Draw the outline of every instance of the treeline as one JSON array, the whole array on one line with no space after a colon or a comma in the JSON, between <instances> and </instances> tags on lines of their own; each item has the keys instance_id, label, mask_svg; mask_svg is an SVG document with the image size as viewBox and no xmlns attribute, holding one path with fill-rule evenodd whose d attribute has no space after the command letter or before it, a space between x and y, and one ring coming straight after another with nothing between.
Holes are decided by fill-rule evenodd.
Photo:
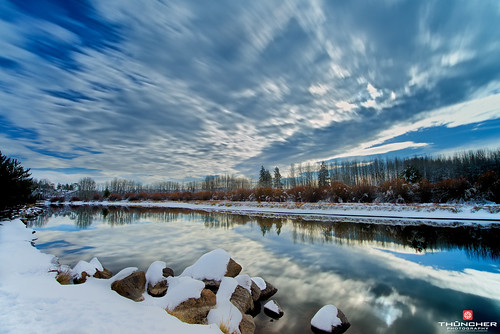
<instances>
[{"instance_id":1,"label":"treeline","mask_svg":"<svg viewBox=\"0 0 500 334\"><path fill-rule=\"evenodd\" d=\"M228 175L218 176L207 176L204 180L182 183L166 181L145 186L132 180L117 179L98 185L92 178L84 178L74 185L74 191L66 192L64 196L52 196L53 201L72 199L101 200L176 200L188 201L193 200L221 200L244 201L359 202L424 203L432 202L441 203L453 201L492 201L500 203L500 150L493 151L480 150L468 152L458 153L450 157L416 157L405 159L376 159L369 161L354 161L313 164L292 164L287 177L283 177L278 167L274 168L272 173L261 165L258 182L254 182L250 179ZM62 189L69 189L66 184Z\"/></svg>"}]
</instances>

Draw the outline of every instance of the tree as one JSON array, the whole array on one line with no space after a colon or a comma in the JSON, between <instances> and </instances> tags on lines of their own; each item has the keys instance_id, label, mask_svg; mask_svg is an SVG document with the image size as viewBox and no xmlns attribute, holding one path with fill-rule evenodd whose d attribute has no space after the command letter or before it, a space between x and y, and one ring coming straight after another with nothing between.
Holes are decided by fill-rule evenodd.
<instances>
[{"instance_id":1,"label":"tree","mask_svg":"<svg viewBox=\"0 0 500 334\"><path fill-rule=\"evenodd\" d=\"M318 174L318 186L321 187L327 186L329 182L329 175L327 167L324 161L323 161L320 166L320 168Z\"/></svg>"},{"instance_id":2,"label":"tree","mask_svg":"<svg viewBox=\"0 0 500 334\"><path fill-rule=\"evenodd\" d=\"M82 199L91 199L92 197L96 192L96 183L92 178L88 177L83 177L85 178L80 179L78 183L78 187L79 195Z\"/></svg>"},{"instance_id":3,"label":"tree","mask_svg":"<svg viewBox=\"0 0 500 334\"><path fill-rule=\"evenodd\" d=\"M273 187L277 189L282 189L283 185L281 181L281 175L278 167L276 166L274 170Z\"/></svg>"},{"instance_id":4,"label":"tree","mask_svg":"<svg viewBox=\"0 0 500 334\"><path fill-rule=\"evenodd\" d=\"M8 158L0 152L0 209L4 209L31 202L33 201L32 193L34 189L34 184L29 169L25 170L21 164L16 159Z\"/></svg>"},{"instance_id":5,"label":"tree","mask_svg":"<svg viewBox=\"0 0 500 334\"><path fill-rule=\"evenodd\" d=\"M402 171L401 176L404 180L410 183L415 183L421 180L422 178L421 174L418 169L411 165L409 165Z\"/></svg>"},{"instance_id":6,"label":"tree","mask_svg":"<svg viewBox=\"0 0 500 334\"><path fill-rule=\"evenodd\" d=\"M295 188L297 185L295 174L295 165L292 163L290 167L290 173L289 177L290 181L290 186L291 188Z\"/></svg>"},{"instance_id":7,"label":"tree","mask_svg":"<svg viewBox=\"0 0 500 334\"><path fill-rule=\"evenodd\" d=\"M272 187L272 177L268 169L267 171L262 165L261 168L259 176L259 187L265 188Z\"/></svg>"}]
</instances>

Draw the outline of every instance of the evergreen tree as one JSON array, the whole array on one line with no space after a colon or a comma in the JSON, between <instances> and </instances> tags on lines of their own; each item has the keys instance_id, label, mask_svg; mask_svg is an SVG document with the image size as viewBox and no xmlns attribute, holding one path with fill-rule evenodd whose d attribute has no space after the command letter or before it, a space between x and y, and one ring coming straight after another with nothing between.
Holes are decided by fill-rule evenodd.
<instances>
[{"instance_id":1,"label":"evergreen tree","mask_svg":"<svg viewBox=\"0 0 500 334\"><path fill-rule=\"evenodd\" d=\"M34 189L34 183L31 177L30 171L29 169L25 170L19 162L15 159L9 158L4 155L0 152L0 209L6 209L17 205L29 203L33 200L32 193Z\"/></svg>"},{"instance_id":2,"label":"evergreen tree","mask_svg":"<svg viewBox=\"0 0 500 334\"><path fill-rule=\"evenodd\" d=\"M267 171L262 165L261 168L259 176L259 187L265 188L272 187L272 177L268 169Z\"/></svg>"},{"instance_id":3,"label":"evergreen tree","mask_svg":"<svg viewBox=\"0 0 500 334\"><path fill-rule=\"evenodd\" d=\"M320 166L320 168L318 174L318 186L321 187L327 186L329 182L329 175L327 167L324 161L323 161Z\"/></svg>"},{"instance_id":4,"label":"evergreen tree","mask_svg":"<svg viewBox=\"0 0 500 334\"><path fill-rule=\"evenodd\" d=\"M282 189L283 185L281 181L281 175L278 167L276 166L274 170L274 175L273 184L274 188L278 189Z\"/></svg>"}]
</instances>

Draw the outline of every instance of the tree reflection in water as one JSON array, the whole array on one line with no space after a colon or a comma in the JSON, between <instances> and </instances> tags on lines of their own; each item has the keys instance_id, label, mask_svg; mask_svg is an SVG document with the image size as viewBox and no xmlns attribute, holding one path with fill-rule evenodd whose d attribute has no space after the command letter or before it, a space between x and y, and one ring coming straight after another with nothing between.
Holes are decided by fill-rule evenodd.
<instances>
[{"instance_id":1,"label":"tree reflection in water","mask_svg":"<svg viewBox=\"0 0 500 334\"><path fill-rule=\"evenodd\" d=\"M39 227L46 225L50 217L66 216L75 221L75 225L82 229L90 227L97 218L112 226L130 224L142 220L167 223L177 221L181 218L185 221L191 221L202 220L205 227L209 229L230 229L236 226L249 224L259 226L263 237L273 232L279 236L284 226L289 227L292 232L293 241L303 243L333 243L341 245L357 245L369 243L376 243L382 247L393 244L412 249L417 253L456 249L462 250L470 257L489 258L496 259L500 258L500 227L496 225L490 227L470 226L458 226L452 227L446 226L416 225L414 221L398 221L396 225L383 221L372 223L368 220L339 218L323 218L319 221L315 220L308 220L298 217L268 217L261 215L247 215L199 211L183 209L147 208L80 206L50 206L46 212L30 222L30 226Z\"/></svg>"}]
</instances>

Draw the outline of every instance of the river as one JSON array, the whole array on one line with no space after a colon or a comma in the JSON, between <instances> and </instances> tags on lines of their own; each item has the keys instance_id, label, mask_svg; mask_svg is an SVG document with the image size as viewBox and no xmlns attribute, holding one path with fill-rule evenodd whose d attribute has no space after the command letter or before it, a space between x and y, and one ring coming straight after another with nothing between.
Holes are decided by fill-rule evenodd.
<instances>
[{"instance_id":1,"label":"river","mask_svg":"<svg viewBox=\"0 0 500 334\"><path fill-rule=\"evenodd\" d=\"M256 317L257 333L311 333L310 320L317 310L325 304L334 304L343 311L352 324L347 333L465 333L460 330L449 331L443 322L462 321L463 310L473 310L474 322L500 322L500 228L471 226L441 227L413 224L406 227L402 221L396 226L373 220L349 220L337 217L316 221L282 217L278 218L174 209L91 207L50 207L47 212L29 224L37 231L36 247L43 251L57 256L62 264L73 266L80 260L89 260L95 256L114 273L126 267L133 266L145 271L153 261L162 260L178 274L205 253L219 247L225 249L243 268L242 272L254 276L261 276L280 290L273 298L284 308L285 315L280 320L272 320L262 313ZM491 326L488 333L496 333L499 329Z\"/></svg>"}]
</instances>

